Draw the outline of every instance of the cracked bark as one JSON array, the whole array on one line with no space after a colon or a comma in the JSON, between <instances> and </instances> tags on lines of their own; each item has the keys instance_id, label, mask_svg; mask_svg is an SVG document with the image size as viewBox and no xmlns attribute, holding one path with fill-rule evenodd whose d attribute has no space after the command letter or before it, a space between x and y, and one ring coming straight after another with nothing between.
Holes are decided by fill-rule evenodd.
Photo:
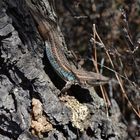
<instances>
[{"instance_id":1,"label":"cracked bark","mask_svg":"<svg viewBox=\"0 0 140 140\"><path fill-rule=\"evenodd\" d=\"M118 118L113 118L113 112L108 118L105 109L105 105L102 99L98 97L93 88L85 89L78 87L74 87L72 91L71 90L73 96L66 96L58 98L59 88L64 83L54 82L60 79L51 69L46 59L43 43L40 37L37 33L37 29L33 20L29 13L28 9L24 0L2 0L0 4L0 139L5 140L11 140L15 139L20 140L24 140L40 139L41 136L45 139L91 139L98 140L105 139L114 140L125 139L126 134L125 131L125 127ZM37 122L42 116L52 127L50 130L41 128L33 128L32 126L33 120ZM47 8L49 17L53 19L55 15L47 0L41 0ZM59 79L52 80L51 75ZM34 99L38 99L36 103L32 103ZM37 107L36 108L37 112L34 111L33 107ZM47 122L45 126L47 128Z\"/></svg>"}]
</instances>

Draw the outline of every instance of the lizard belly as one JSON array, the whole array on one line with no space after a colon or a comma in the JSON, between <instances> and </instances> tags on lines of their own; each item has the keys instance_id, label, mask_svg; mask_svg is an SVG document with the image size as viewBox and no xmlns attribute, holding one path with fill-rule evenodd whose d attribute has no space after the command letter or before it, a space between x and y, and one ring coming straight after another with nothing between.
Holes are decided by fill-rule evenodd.
<instances>
[{"instance_id":1,"label":"lizard belly","mask_svg":"<svg viewBox=\"0 0 140 140\"><path fill-rule=\"evenodd\" d=\"M49 61L53 68L56 72L63 80L68 81L75 81L75 77L73 73L69 71L67 71L64 69L63 68L58 62L53 53L50 45L52 44L48 44L46 41L45 43L47 57Z\"/></svg>"}]
</instances>

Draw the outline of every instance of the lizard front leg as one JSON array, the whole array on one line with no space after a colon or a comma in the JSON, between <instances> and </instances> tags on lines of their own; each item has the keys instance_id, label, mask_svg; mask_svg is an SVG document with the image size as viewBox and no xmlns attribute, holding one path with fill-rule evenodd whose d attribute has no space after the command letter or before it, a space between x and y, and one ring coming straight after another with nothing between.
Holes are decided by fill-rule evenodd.
<instances>
[{"instance_id":1,"label":"lizard front leg","mask_svg":"<svg viewBox=\"0 0 140 140\"><path fill-rule=\"evenodd\" d=\"M73 81L67 81L65 85L62 89L60 93L60 97L63 93L64 94L70 89L72 85L75 85L75 82Z\"/></svg>"}]
</instances>

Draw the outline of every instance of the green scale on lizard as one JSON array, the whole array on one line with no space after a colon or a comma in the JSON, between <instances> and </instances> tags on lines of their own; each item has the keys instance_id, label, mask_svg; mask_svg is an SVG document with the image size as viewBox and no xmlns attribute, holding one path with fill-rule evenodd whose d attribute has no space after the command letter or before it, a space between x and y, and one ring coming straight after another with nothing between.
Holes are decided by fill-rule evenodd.
<instances>
[{"instance_id":1,"label":"green scale on lizard","mask_svg":"<svg viewBox=\"0 0 140 140\"><path fill-rule=\"evenodd\" d=\"M46 51L47 57L49 60L49 61L56 72L60 77L62 77L67 81L76 81L76 77L75 76L72 72L66 71L61 67L55 58L52 52L52 51L48 45L47 41L46 43L45 41Z\"/></svg>"}]
</instances>

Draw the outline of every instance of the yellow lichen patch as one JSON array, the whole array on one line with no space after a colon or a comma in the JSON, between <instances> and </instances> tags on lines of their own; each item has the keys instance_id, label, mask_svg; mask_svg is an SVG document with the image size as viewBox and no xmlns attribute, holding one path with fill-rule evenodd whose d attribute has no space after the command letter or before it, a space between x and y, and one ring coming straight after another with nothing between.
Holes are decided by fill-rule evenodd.
<instances>
[{"instance_id":1,"label":"yellow lichen patch","mask_svg":"<svg viewBox=\"0 0 140 140\"><path fill-rule=\"evenodd\" d=\"M87 125L87 119L89 115L89 110L87 106L82 104L77 101L74 97L70 96L67 95L67 96L60 97L62 98L60 100L65 102L66 106L71 109L72 113L72 116L71 121L73 126L79 129L81 130L79 131L83 131L84 129Z\"/></svg>"},{"instance_id":2,"label":"yellow lichen patch","mask_svg":"<svg viewBox=\"0 0 140 140\"><path fill-rule=\"evenodd\" d=\"M42 137L42 133L51 131L53 128L52 124L49 122L45 116L43 116L43 112L42 103L37 99L33 98L32 101L32 116L31 127L32 133L39 136L40 137Z\"/></svg>"}]
</instances>

